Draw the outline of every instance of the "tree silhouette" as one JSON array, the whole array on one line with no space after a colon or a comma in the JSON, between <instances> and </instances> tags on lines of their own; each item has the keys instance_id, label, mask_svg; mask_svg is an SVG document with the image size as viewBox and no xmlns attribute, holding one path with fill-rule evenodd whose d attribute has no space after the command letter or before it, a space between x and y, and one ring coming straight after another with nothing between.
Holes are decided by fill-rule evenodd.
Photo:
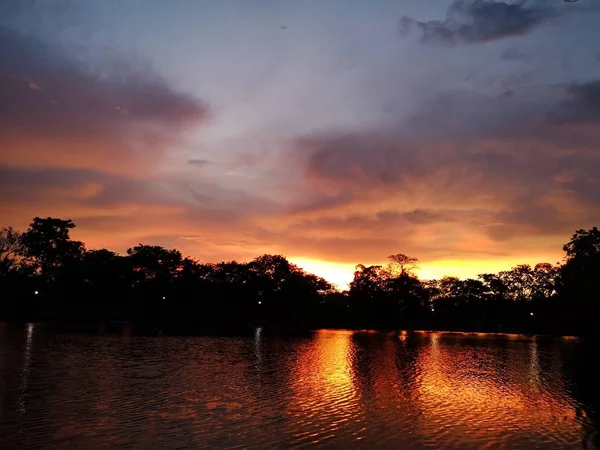
<instances>
[{"instance_id":1,"label":"tree silhouette","mask_svg":"<svg viewBox=\"0 0 600 450\"><path fill-rule=\"evenodd\" d=\"M480 274L477 279L461 279L453 277L425 281L419 280L415 274L417 259L403 254L390 255L387 265L357 265L348 291L339 292L321 277L306 272L280 255L262 255L248 262L201 263L183 255L177 250L141 243L129 249L123 256L106 249L87 250L82 242L71 240L70 232L76 225L70 220L35 217L26 232L21 233L9 227L0 230L0 320L39 320L77 322L126 320L167 329L181 330L224 326L239 329L254 325L306 328L321 327L371 328L382 329L416 328L581 334L597 332L599 305L593 298L600 289L600 232L597 228L576 231L564 248L566 255L563 265L541 263L534 266L521 265L493 274Z\"/></svg>"},{"instance_id":2,"label":"tree silhouette","mask_svg":"<svg viewBox=\"0 0 600 450\"><path fill-rule=\"evenodd\" d=\"M80 260L84 251L84 246L82 242L70 240L69 231L75 227L75 224L70 220L57 219L49 217L44 219L39 217L35 217L29 228L22 236L22 243L25 256L32 258L36 266L40 271L42 276L48 279L56 275L63 265Z\"/></svg>"},{"instance_id":3,"label":"tree silhouette","mask_svg":"<svg viewBox=\"0 0 600 450\"><path fill-rule=\"evenodd\" d=\"M600 253L600 231L596 226L587 231L582 229L576 231L569 242L562 247L566 254L565 260L566 258L567 263L576 260L586 260L589 258L597 258Z\"/></svg>"},{"instance_id":4,"label":"tree silhouette","mask_svg":"<svg viewBox=\"0 0 600 450\"><path fill-rule=\"evenodd\" d=\"M600 231L596 226L589 230L578 229L568 243L564 245L563 249L566 253L565 262L560 271L560 281L558 285L558 291L561 303L559 310L564 311L563 320L570 324L570 328L574 330L584 328L590 329L594 327L599 318L600 308L597 301L591 299L597 295L600 285Z\"/></svg>"},{"instance_id":5,"label":"tree silhouette","mask_svg":"<svg viewBox=\"0 0 600 450\"><path fill-rule=\"evenodd\" d=\"M395 276L400 275L412 275L414 271L418 269L417 263L419 259L400 253L392 255L388 256L390 263L388 270Z\"/></svg>"},{"instance_id":6,"label":"tree silhouette","mask_svg":"<svg viewBox=\"0 0 600 450\"><path fill-rule=\"evenodd\" d=\"M10 227L0 229L0 277L4 277L10 272L18 270L22 259L22 234L16 231L11 227Z\"/></svg>"}]
</instances>

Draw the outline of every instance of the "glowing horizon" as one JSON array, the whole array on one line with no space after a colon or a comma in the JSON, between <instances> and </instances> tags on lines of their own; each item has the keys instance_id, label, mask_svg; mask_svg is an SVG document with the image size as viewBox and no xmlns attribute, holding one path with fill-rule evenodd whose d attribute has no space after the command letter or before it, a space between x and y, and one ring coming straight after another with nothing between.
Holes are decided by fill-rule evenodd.
<instances>
[{"instance_id":1,"label":"glowing horizon","mask_svg":"<svg viewBox=\"0 0 600 450\"><path fill-rule=\"evenodd\" d=\"M470 261L439 261L428 263L420 263L414 273L420 280L427 280L440 279L446 276L462 279L472 278L477 279L479 274L488 273L497 273L504 270L509 270L517 265L527 264L533 267L539 263L548 262L553 264L557 261L553 259L540 260L528 259L517 262L510 260L500 260L492 261L488 260ZM289 261L301 268L322 277L341 290L347 289L349 284L352 280L356 264L330 262L290 257ZM384 265L389 262L386 260L376 263L364 265Z\"/></svg>"}]
</instances>

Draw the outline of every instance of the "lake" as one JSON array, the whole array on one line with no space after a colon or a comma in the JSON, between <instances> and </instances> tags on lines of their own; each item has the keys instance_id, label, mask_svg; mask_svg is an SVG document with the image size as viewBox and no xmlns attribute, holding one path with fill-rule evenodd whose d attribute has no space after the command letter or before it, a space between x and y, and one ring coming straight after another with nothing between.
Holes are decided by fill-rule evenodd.
<instances>
[{"instance_id":1,"label":"lake","mask_svg":"<svg viewBox=\"0 0 600 450\"><path fill-rule=\"evenodd\" d=\"M318 331L301 335L283 334L260 329L247 336L138 336L125 326L119 334L69 334L53 332L42 325L0 325L0 448L110 448L299 448L317 445L323 448L458 449L467 448L545 449L596 448L598 419L596 375L592 358L597 357L591 345L574 338L547 338L504 335L437 333Z\"/></svg>"}]
</instances>

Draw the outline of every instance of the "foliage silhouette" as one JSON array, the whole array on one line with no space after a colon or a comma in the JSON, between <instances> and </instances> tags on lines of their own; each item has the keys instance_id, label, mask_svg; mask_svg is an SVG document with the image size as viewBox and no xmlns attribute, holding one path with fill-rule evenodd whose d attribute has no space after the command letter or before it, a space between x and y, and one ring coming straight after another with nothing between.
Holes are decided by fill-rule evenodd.
<instances>
[{"instance_id":1,"label":"foliage silhouette","mask_svg":"<svg viewBox=\"0 0 600 450\"><path fill-rule=\"evenodd\" d=\"M72 240L69 233L76 225L70 220L35 217L27 231L21 233L9 227L0 231L0 320L72 322L76 323L128 321L154 325L175 330L198 327L248 327L256 325L301 328L333 327L383 329L438 329L472 331L583 334L595 333L599 307L593 298L600 290L600 230L578 230L564 247L566 255L563 265L538 264L534 267L522 265L494 274L480 274L477 279L444 278L437 280L419 280L415 273L417 259L400 253L391 255L387 266L357 266L348 290L341 293L321 277L308 273L291 263L283 255L262 255L247 263L236 262L202 263L181 254L178 250L142 244L129 248L123 256L106 249L87 250L82 242Z\"/></svg>"}]
</instances>

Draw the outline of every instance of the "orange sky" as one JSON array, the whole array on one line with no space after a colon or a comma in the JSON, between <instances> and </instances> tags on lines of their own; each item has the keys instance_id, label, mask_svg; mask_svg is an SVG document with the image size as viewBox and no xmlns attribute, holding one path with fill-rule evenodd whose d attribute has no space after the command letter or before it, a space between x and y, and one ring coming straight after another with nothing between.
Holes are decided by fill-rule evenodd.
<instances>
[{"instance_id":1,"label":"orange sky","mask_svg":"<svg viewBox=\"0 0 600 450\"><path fill-rule=\"evenodd\" d=\"M394 6L379 1L369 10L346 8L344 18L334 6L296 5L271 11L248 9L244 15L215 6L186 5L169 6L149 0L154 6L142 14L127 1L117 13L99 2L60 10L31 4L3 12L0 25L0 81L0 225L24 230L35 215L70 218L78 225L72 237L83 240L89 248L106 247L121 252L140 242L175 248L202 261L249 260L263 253L285 254L293 262L341 286L350 281L355 265L384 263L388 254L403 253L420 259L420 277L473 276L525 263L561 261L562 246L576 230L600 223L600 157L597 148L600 114L600 76L597 69L600 35L593 18L560 4L551 15L533 5L518 6L515 15L536 20L506 24L504 16L489 16L495 35L476 26L482 18L467 8L463 13L474 15L464 28L452 29L452 3L405 2ZM406 27L397 33L400 17Z\"/></svg>"}]
</instances>

